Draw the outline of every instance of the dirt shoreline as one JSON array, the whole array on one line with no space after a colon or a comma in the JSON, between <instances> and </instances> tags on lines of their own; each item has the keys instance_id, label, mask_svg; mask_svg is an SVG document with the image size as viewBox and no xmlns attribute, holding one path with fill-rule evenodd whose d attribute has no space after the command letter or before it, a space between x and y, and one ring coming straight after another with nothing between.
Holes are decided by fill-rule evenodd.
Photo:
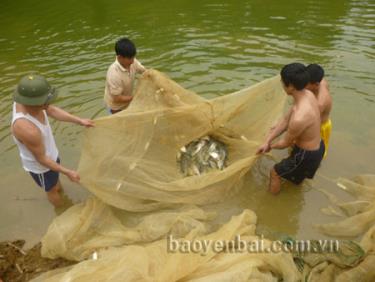
<instances>
[{"instance_id":1,"label":"dirt shoreline","mask_svg":"<svg viewBox=\"0 0 375 282\"><path fill-rule=\"evenodd\" d=\"M27 251L22 248L25 244L25 240L16 240L14 241L8 241L0 242L0 282L19 282L28 281L47 271L54 269L71 265L75 263L61 258L57 259L49 259L41 257L41 243L37 244Z\"/></svg>"}]
</instances>

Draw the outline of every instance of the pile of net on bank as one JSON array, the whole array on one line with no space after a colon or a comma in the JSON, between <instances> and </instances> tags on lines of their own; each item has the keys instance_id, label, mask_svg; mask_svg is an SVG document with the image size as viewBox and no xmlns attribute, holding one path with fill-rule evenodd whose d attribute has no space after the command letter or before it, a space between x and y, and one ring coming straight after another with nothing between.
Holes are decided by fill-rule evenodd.
<instances>
[{"instance_id":1,"label":"pile of net on bank","mask_svg":"<svg viewBox=\"0 0 375 282\"><path fill-rule=\"evenodd\" d=\"M42 256L52 258L61 257L80 262L76 265L48 272L33 280L34 282L47 281L257 281L374 281L375 273L373 267L375 260L375 227L370 228L358 245L351 241L341 241L337 252L302 252L290 251L272 252L266 251L275 243L256 236L256 216L251 210L244 210L241 214L234 216L225 224L216 230L211 230L210 223L215 215L195 206L186 205L178 209L167 209L151 213L134 213L122 212L128 215L124 218L119 211L92 197L85 202L74 206L53 221L42 241ZM264 247L256 249L241 246L236 240L238 236L251 247L255 245ZM208 247L204 249L204 242L209 242ZM312 242L315 246L322 247L316 242ZM197 249L195 242L200 242ZM220 242L219 246L214 242Z\"/></svg>"},{"instance_id":2,"label":"pile of net on bank","mask_svg":"<svg viewBox=\"0 0 375 282\"><path fill-rule=\"evenodd\" d=\"M333 223L321 224L314 226L321 232L335 238L351 238L362 237L360 245L363 249L364 254L361 259L353 268L341 274L343 281L375 281L375 183L375 175L360 175L351 180L342 178L337 179L337 187L350 194L355 198L353 201L345 202L341 201L334 195L325 190L320 189L328 198L332 205L326 208L322 209L323 213L340 218L342 219ZM316 272L317 281L333 281L333 278L343 270L328 261L324 264L320 265Z\"/></svg>"},{"instance_id":3,"label":"pile of net on bank","mask_svg":"<svg viewBox=\"0 0 375 282\"><path fill-rule=\"evenodd\" d=\"M75 206L54 220L42 242L42 256L51 258L62 257L80 262L75 265L46 273L32 281L150 281L292 281L373 281L373 256L369 250L375 246L375 232L368 233L360 244L367 251L365 255L359 246L353 243L342 245L338 253L307 253L271 252L261 251L270 248L274 242L258 238L255 234L256 228L256 216L251 210L245 210L242 214L232 217L230 221L215 231L210 231L208 225L214 215L194 206L188 206L178 209L163 211L141 216L136 225L122 223L112 209L98 199L90 198L87 202ZM264 248L256 252L235 244L229 244L240 236L249 246L261 244ZM202 247L204 241L209 243L207 248ZM202 243L197 249L195 242ZM221 242L219 246L214 242Z\"/></svg>"},{"instance_id":4,"label":"pile of net on bank","mask_svg":"<svg viewBox=\"0 0 375 282\"><path fill-rule=\"evenodd\" d=\"M267 132L284 107L285 98L278 76L238 92L211 100L207 100L181 87L157 71L149 70L141 78L131 106L126 111L96 120L96 127L85 131L82 153L79 168L82 184L98 198L89 198L85 203L75 205L53 221L42 241L42 255L49 258L62 257L80 262L73 266L49 272L34 281L247 281L251 280L266 281L298 281L302 275L298 270L290 253L268 253L234 252L236 246L219 249L208 248L204 254L200 253L168 250L169 235L182 242L219 242L232 240L239 235L248 242L257 241L256 231L256 215L248 209L231 219L219 228L212 224L213 214L204 210L205 205L224 200L239 188L244 175L255 161L255 152ZM227 152L226 167L187 177L181 173L180 167L176 161L176 155L182 147L204 136L209 136L225 144ZM272 242L265 240L265 246L269 246Z\"/></svg>"}]
</instances>

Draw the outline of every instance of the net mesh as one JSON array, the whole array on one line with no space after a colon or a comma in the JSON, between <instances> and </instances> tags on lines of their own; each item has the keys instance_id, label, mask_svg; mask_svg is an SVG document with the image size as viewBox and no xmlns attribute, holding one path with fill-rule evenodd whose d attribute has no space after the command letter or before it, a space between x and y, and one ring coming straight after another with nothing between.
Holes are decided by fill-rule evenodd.
<instances>
[{"instance_id":1,"label":"net mesh","mask_svg":"<svg viewBox=\"0 0 375 282\"><path fill-rule=\"evenodd\" d=\"M149 211L182 204L194 204L201 205L219 201L235 191L240 184L241 178L249 169L256 158L255 151L274 121L282 112L286 96L283 92L277 77L262 82L254 86L235 93L211 100L206 100L194 93L186 90L156 70L149 70L141 77L130 108L115 115L96 120L96 127L86 131L79 168L82 184L99 198L111 206L130 211ZM213 136L227 145L228 151L227 167L223 170L214 171L210 173L188 177L184 177L175 159L179 149L197 138L207 135Z\"/></svg>"},{"instance_id":2,"label":"net mesh","mask_svg":"<svg viewBox=\"0 0 375 282\"><path fill-rule=\"evenodd\" d=\"M278 77L271 78L246 89L211 100L207 100L183 88L156 70L148 70L141 77L132 103L126 111L96 120L96 127L85 131L79 168L82 184L95 195L83 203L73 206L53 221L42 241L42 256L51 258L62 257L78 262L72 266L47 272L32 281L250 281L343 281L373 281L375 234L373 217L366 218L374 210L374 177L363 178L364 183L341 181L358 199L354 204L341 204L338 199L330 198L350 217L343 222L319 227L326 233L357 235L369 229L361 242L361 249L349 244L346 254L313 256L306 259L303 271L297 267L292 252L238 252L240 245L233 244L222 249L208 248L206 253L167 249L173 241L171 235L182 247L184 242L219 242L231 241L238 235L249 244L260 241L256 234L256 215L251 210L245 210L219 227L212 224L215 214L204 209L206 205L226 199L239 189L244 174L250 169L256 158L255 152L268 130L284 109L286 96L283 92ZM224 169L187 177L182 174L175 156L181 148L192 141L207 135L212 136L227 146L228 158ZM345 221L360 215L363 223L356 230L352 221ZM264 248L270 247L273 242L264 239ZM357 249L364 253L356 254Z\"/></svg>"}]
</instances>

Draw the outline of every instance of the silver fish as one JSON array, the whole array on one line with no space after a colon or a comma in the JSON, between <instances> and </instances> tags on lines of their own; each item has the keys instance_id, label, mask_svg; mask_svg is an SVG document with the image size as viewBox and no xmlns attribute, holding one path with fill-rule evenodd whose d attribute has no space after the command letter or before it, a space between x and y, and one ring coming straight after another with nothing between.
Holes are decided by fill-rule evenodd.
<instances>
[{"instance_id":1,"label":"silver fish","mask_svg":"<svg viewBox=\"0 0 375 282\"><path fill-rule=\"evenodd\" d=\"M211 152L210 155L214 160L218 160L219 158L219 154L216 152Z\"/></svg>"},{"instance_id":2,"label":"silver fish","mask_svg":"<svg viewBox=\"0 0 375 282\"><path fill-rule=\"evenodd\" d=\"M203 147L205 145L205 141L201 140L203 141L200 141L197 145L195 149L192 153L193 156L197 154Z\"/></svg>"},{"instance_id":3,"label":"silver fish","mask_svg":"<svg viewBox=\"0 0 375 282\"><path fill-rule=\"evenodd\" d=\"M184 176L188 176L199 175L215 170L220 169L220 170L224 169L226 165L227 155L227 148L225 144L215 139L210 136L205 136L191 142L180 149L177 153L176 159L180 166L181 172Z\"/></svg>"}]
</instances>

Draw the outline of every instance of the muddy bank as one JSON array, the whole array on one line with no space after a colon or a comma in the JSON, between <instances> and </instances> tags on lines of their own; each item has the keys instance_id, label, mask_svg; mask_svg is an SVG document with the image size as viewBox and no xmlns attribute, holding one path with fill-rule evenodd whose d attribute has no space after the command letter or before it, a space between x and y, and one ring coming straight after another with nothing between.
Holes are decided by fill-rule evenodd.
<instances>
[{"instance_id":1,"label":"muddy bank","mask_svg":"<svg viewBox=\"0 0 375 282\"><path fill-rule=\"evenodd\" d=\"M40 243L37 244L29 250L24 250L22 249L25 243L24 239L13 241L0 242L0 282L17 282L28 281L46 271L74 264L75 263L64 259L53 259L42 258L40 253L41 247Z\"/></svg>"}]
</instances>

